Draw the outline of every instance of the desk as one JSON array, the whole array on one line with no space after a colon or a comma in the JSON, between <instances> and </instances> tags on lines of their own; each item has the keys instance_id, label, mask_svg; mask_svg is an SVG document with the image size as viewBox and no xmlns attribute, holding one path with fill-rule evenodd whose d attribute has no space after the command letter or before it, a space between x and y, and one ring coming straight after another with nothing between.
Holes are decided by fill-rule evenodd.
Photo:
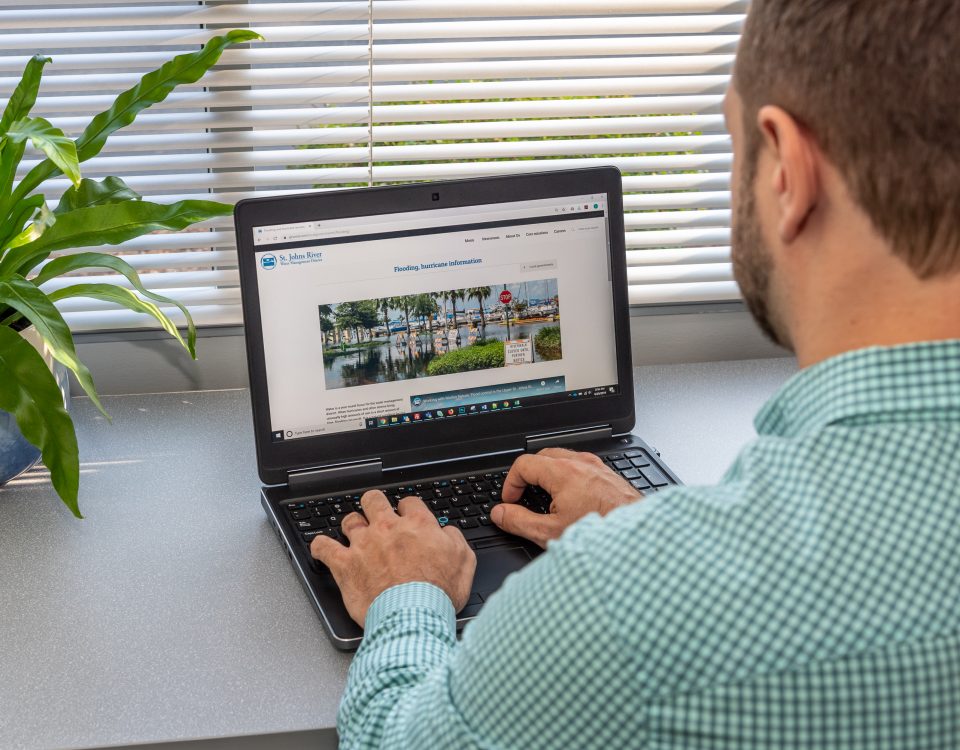
<instances>
[{"instance_id":1,"label":"desk","mask_svg":"<svg viewBox=\"0 0 960 750\"><path fill-rule=\"evenodd\" d=\"M87 520L77 522L53 497L41 471L36 470L0 491L0 745L4 750L96 747L286 733L263 741L231 739L230 748L322 746L329 741L351 656L331 647L260 508L248 392L239 390L108 397L103 400L114 421L110 425L85 398L73 402L81 449L81 506ZM638 434L662 452L665 461L689 484L716 481L741 446L751 438L753 412L795 371L792 359L636 368Z\"/></svg>"}]
</instances>

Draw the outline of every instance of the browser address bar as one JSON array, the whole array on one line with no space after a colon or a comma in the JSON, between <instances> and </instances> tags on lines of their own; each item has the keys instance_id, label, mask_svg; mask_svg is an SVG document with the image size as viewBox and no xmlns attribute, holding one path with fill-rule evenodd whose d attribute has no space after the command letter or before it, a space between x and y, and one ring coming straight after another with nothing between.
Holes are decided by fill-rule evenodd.
<instances>
[{"instance_id":1,"label":"browser address bar","mask_svg":"<svg viewBox=\"0 0 960 750\"><path fill-rule=\"evenodd\" d=\"M408 231L414 229L461 224L476 218L486 221L518 219L583 212L598 204L583 203L582 197L571 197L560 204L556 203L522 208L505 208L501 206L494 208L472 207L468 209L454 210L441 217L436 214L419 218L401 218L403 214L394 214L292 224L255 228L254 245L265 245L296 241L317 240L340 236L361 236L374 233L370 227L389 225L391 231Z\"/></svg>"}]
</instances>

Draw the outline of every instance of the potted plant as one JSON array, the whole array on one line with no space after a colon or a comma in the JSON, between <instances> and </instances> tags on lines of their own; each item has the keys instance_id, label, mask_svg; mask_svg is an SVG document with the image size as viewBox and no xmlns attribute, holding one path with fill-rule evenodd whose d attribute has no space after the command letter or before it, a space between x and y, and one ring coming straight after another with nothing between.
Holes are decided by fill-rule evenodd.
<instances>
[{"instance_id":1,"label":"potted plant","mask_svg":"<svg viewBox=\"0 0 960 750\"><path fill-rule=\"evenodd\" d=\"M52 257L58 251L123 242L156 230L180 230L192 224L232 213L232 206L210 201L186 200L167 206L144 200L116 176L99 181L81 178L79 164L99 154L112 132L132 123L140 111L165 99L178 85L193 83L215 64L226 47L262 38L251 30L234 30L210 40L197 52L180 55L143 77L136 86L120 94L109 109L95 116L75 141L41 117L29 117L37 96L46 57L36 56L30 60L0 119L0 390L1 430L11 414L24 438L38 450L59 496L78 519L79 459L75 431L58 381L44 355L68 369L100 410L104 412L88 370L78 358L71 332L54 303L72 297L92 297L152 316L195 357L196 330L188 311L179 303L146 290L133 267L117 257L99 252L73 252ZM47 292L42 287L52 279L80 269L105 269L125 276L133 289L106 284L78 283ZM46 179L63 174L72 182L53 208L39 191ZM17 181L17 168L29 143L46 157ZM156 303L177 306L187 318L186 339ZM23 444L14 439L0 440L0 450L23 453Z\"/></svg>"}]
</instances>

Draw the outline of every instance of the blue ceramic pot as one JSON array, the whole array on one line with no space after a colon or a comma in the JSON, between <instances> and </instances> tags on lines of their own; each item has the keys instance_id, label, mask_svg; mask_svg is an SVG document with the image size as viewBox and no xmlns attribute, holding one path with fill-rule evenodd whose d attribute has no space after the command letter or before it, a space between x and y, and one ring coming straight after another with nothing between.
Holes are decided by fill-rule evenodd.
<instances>
[{"instance_id":1,"label":"blue ceramic pot","mask_svg":"<svg viewBox=\"0 0 960 750\"><path fill-rule=\"evenodd\" d=\"M21 435L13 415L4 411L0 411L0 486L35 465L39 460L41 455L39 450L30 443Z\"/></svg>"},{"instance_id":2,"label":"blue ceramic pot","mask_svg":"<svg viewBox=\"0 0 960 750\"><path fill-rule=\"evenodd\" d=\"M34 466L41 458L40 450L27 441L22 435L12 414L0 409L0 486ZM69 381L66 370L63 366L53 360L49 353L43 350L38 337L33 329L29 329L21 334L40 350L51 368L64 395L65 404L69 405Z\"/></svg>"}]
</instances>

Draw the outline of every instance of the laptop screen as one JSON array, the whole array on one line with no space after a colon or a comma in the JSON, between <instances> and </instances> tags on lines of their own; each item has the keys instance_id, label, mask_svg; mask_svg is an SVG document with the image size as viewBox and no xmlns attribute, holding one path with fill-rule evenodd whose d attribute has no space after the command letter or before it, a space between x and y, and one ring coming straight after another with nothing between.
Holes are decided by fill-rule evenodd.
<instances>
[{"instance_id":1,"label":"laptop screen","mask_svg":"<svg viewBox=\"0 0 960 750\"><path fill-rule=\"evenodd\" d=\"M540 405L614 397L619 393L610 270L607 194L599 193L546 199L252 227L272 443L350 432L417 429L420 425L451 420L479 420Z\"/></svg>"}]
</instances>

